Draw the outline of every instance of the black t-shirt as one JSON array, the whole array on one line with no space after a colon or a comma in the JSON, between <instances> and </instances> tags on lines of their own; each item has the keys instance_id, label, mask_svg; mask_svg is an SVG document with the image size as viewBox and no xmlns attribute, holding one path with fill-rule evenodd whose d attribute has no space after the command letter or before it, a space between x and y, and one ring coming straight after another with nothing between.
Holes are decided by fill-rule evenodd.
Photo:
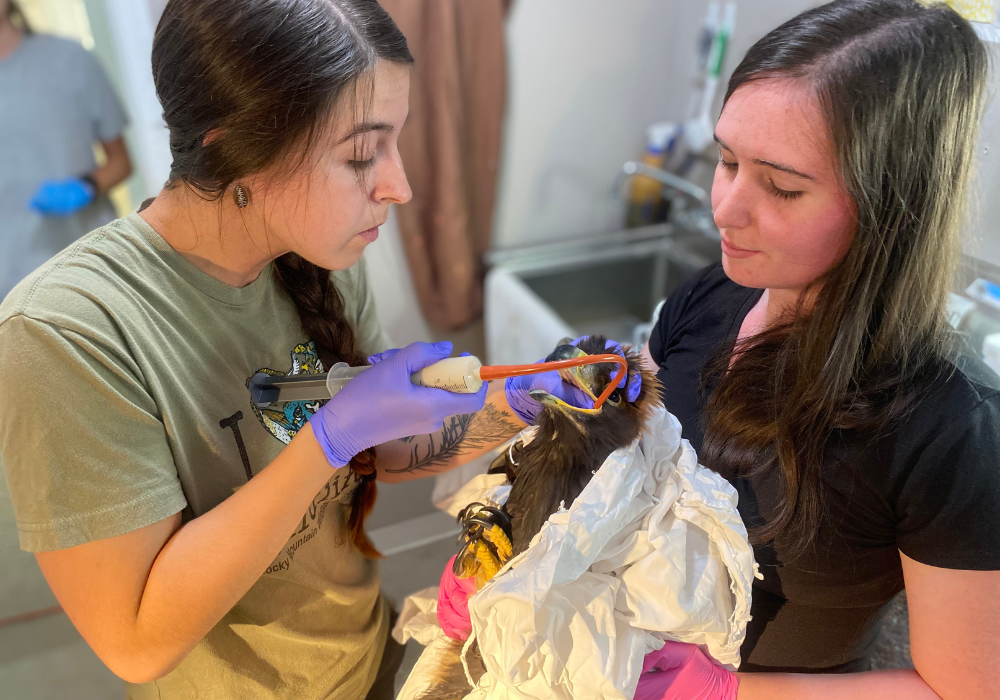
<instances>
[{"instance_id":1,"label":"black t-shirt","mask_svg":"<svg viewBox=\"0 0 1000 700\"><path fill-rule=\"evenodd\" d=\"M771 545L754 547L764 580L755 582L748 635L742 649L743 671L836 672L866 670L867 658L885 607L904 586L899 551L919 562L936 567L971 570L1000 570L1000 378L970 353L956 360L956 369L933 380L913 412L893 430L872 440L844 431L836 434L827 448L823 474L825 512L814 547L791 561ZM738 286L715 264L688 279L668 299L650 339L650 350L665 388L666 408L680 419L684 436L700 451L703 439L703 369L707 360L722 348L731 351L744 317L760 298L763 291ZM760 512L767 512L780 492L776 476L745 478L724 474L739 493L739 511L748 527L761 523Z\"/></svg>"}]
</instances>

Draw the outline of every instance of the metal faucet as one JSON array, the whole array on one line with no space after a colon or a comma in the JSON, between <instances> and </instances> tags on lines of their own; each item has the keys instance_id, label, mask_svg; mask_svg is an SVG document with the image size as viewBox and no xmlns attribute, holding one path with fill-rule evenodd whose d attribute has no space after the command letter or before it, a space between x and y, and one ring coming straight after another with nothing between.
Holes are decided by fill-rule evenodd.
<instances>
[{"instance_id":1,"label":"metal faucet","mask_svg":"<svg viewBox=\"0 0 1000 700\"><path fill-rule=\"evenodd\" d=\"M709 192L691 182L664 170L636 161L628 161L621 168L614 178L613 193L617 197L624 182L627 178L637 175L649 177L663 186L665 197L671 201L670 220L683 227L695 230L715 241L722 240L714 221ZM697 206L687 207L688 200L692 200Z\"/></svg>"},{"instance_id":2,"label":"metal faucet","mask_svg":"<svg viewBox=\"0 0 1000 700\"><path fill-rule=\"evenodd\" d=\"M637 175L646 176L662 184L665 188L687 196L703 206L709 206L709 195L704 189L682 178L664 170L636 161L627 161L621 168L615 178L613 188L615 193L618 193L625 179Z\"/></svg>"}]
</instances>

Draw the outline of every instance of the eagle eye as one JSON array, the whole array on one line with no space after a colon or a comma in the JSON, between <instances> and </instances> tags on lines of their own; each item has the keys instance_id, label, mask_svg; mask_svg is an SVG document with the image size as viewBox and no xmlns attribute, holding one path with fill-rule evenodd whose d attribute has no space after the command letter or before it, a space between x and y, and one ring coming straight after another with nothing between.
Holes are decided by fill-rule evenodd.
<instances>
[{"instance_id":1,"label":"eagle eye","mask_svg":"<svg viewBox=\"0 0 1000 700\"><path fill-rule=\"evenodd\" d=\"M621 402L621 397L620 393L618 389L617 389L611 393L606 401L607 403L618 406Z\"/></svg>"}]
</instances>

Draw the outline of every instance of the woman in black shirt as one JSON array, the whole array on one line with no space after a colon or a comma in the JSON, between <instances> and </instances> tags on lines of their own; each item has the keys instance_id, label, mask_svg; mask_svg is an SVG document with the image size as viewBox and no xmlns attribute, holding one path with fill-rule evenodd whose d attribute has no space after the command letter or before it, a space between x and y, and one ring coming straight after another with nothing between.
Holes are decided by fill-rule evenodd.
<instances>
[{"instance_id":1,"label":"woman in black shirt","mask_svg":"<svg viewBox=\"0 0 1000 700\"><path fill-rule=\"evenodd\" d=\"M673 675L663 697L711 700L807 698L1000 698L1000 404L999 379L953 337L942 313L953 274L986 77L986 52L969 24L944 5L926 7L909 0L847 0L802 13L751 47L730 82L716 134L721 154L711 198L722 238L723 262L696 275L670 297L649 342L648 353L659 370L668 409L677 416L704 463L726 476L739 492L739 508L753 539L763 578L756 583L738 690L728 672L702 664L692 650L665 665ZM888 602L905 587L909 600L912 654L916 669L836 675L866 670L870 647Z\"/></svg>"}]
</instances>

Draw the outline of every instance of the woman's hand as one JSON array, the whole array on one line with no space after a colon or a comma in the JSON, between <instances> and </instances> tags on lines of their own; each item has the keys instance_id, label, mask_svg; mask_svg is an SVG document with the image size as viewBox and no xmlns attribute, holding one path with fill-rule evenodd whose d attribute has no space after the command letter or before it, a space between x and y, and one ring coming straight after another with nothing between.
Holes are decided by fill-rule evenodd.
<instances>
[{"instance_id":1,"label":"woman's hand","mask_svg":"<svg viewBox=\"0 0 1000 700\"><path fill-rule=\"evenodd\" d=\"M101 143L106 156L104 164L89 173L89 181L83 177L73 177L61 180L50 180L42 184L35 192L28 206L42 215L51 216L68 216L84 208L93 202L96 197L108 192L111 188L125 180L132 172L131 161L123 138L119 137L113 140Z\"/></svg>"},{"instance_id":2,"label":"woman's hand","mask_svg":"<svg viewBox=\"0 0 1000 700\"><path fill-rule=\"evenodd\" d=\"M542 390L577 408L592 408L594 404L593 399L576 387L563 381L556 370L544 373L507 378L505 388L507 400L510 407L523 422L533 424L541 411L542 405L529 396L532 390ZM638 397L641 387L641 376L637 373L631 377L623 376L619 382L618 388L626 388L627 399L632 402ZM604 346L606 350L624 357L624 352L620 344L609 339ZM590 336L583 336L574 340L569 344L576 345Z\"/></svg>"},{"instance_id":3,"label":"woman's hand","mask_svg":"<svg viewBox=\"0 0 1000 700\"><path fill-rule=\"evenodd\" d=\"M353 456L370 447L408 436L433 433L441 429L444 420L450 416L474 413L483 408L487 390L486 384L475 394L454 393L439 389L416 386L409 381L412 374L450 355L453 346L449 341L434 344L414 343L396 352L390 351L373 357L374 366L354 378L313 416L309 423L331 466L340 467L348 463Z\"/></svg>"},{"instance_id":4,"label":"woman's hand","mask_svg":"<svg viewBox=\"0 0 1000 700\"><path fill-rule=\"evenodd\" d=\"M738 679L736 675L714 664L696 645L667 641L662 649L646 655L634 700L737 700Z\"/></svg>"},{"instance_id":5,"label":"woman's hand","mask_svg":"<svg viewBox=\"0 0 1000 700\"><path fill-rule=\"evenodd\" d=\"M29 207L42 215L53 216L68 216L88 206L95 198L97 193L94 186L78 176L61 180L52 180L44 182L36 191L29 203Z\"/></svg>"},{"instance_id":6,"label":"woman's hand","mask_svg":"<svg viewBox=\"0 0 1000 700\"><path fill-rule=\"evenodd\" d=\"M449 560L444 570L440 581L437 612L437 617L439 624L446 635L452 639L465 641L471 633L471 623L468 607L469 597L476 593L475 581L474 577L460 579L453 572L453 565L457 555Z\"/></svg>"}]
</instances>

